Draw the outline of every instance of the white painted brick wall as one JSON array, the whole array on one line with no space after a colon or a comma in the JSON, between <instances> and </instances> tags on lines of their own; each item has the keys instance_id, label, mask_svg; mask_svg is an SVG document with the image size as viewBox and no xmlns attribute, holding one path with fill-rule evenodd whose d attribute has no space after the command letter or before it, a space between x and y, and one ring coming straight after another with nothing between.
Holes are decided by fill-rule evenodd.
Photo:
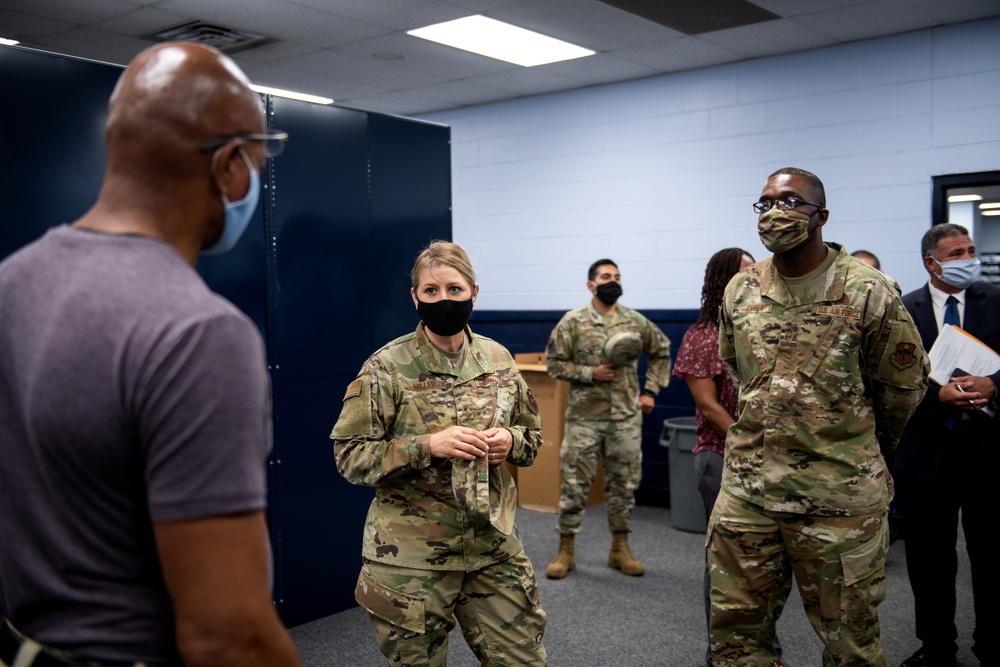
<instances>
[{"instance_id":1,"label":"white painted brick wall","mask_svg":"<svg viewBox=\"0 0 1000 667\"><path fill-rule=\"evenodd\" d=\"M919 239L930 224L932 176L1000 169L1000 19L991 19L706 69L428 115L428 119L452 126L454 239L470 253L482 288L477 308L492 310L572 309L586 301L586 268L596 258L610 256L622 267L625 304L642 309L697 308L705 263L718 248L741 246L760 259L767 255L756 236L756 218L751 209L768 174L782 166L797 166L814 172L825 182L831 214L823 238L878 253L885 270L908 292L926 281L919 257Z\"/></svg>"}]
</instances>

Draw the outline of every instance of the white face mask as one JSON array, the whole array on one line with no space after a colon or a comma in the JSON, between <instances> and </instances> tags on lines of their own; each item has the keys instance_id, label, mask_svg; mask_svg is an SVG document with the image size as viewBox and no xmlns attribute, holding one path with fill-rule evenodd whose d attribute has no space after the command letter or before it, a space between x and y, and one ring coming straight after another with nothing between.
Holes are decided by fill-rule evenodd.
<instances>
[{"instance_id":1,"label":"white face mask","mask_svg":"<svg viewBox=\"0 0 1000 667\"><path fill-rule=\"evenodd\" d=\"M945 283L958 289L965 289L981 278L981 263L979 258L962 259L947 261L943 263L932 257L937 264L941 267L941 274L937 276Z\"/></svg>"}]
</instances>

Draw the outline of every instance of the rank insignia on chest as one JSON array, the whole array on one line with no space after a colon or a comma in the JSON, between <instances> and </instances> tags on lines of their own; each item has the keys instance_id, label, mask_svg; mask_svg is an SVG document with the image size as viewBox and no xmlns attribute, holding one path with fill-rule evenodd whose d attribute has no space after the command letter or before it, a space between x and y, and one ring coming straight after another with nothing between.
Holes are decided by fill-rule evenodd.
<instances>
[{"instance_id":1,"label":"rank insignia on chest","mask_svg":"<svg viewBox=\"0 0 1000 667\"><path fill-rule=\"evenodd\" d=\"M895 365L902 369L911 366L915 361L914 353L917 346L913 343L902 342L897 344L893 358Z\"/></svg>"}]
</instances>

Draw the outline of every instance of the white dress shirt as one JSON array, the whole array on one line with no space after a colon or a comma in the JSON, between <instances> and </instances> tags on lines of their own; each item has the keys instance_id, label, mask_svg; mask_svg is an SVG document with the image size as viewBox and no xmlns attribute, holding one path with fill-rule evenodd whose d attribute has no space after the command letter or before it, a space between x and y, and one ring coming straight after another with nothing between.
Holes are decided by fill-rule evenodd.
<instances>
[{"instance_id":1,"label":"white dress shirt","mask_svg":"<svg viewBox=\"0 0 1000 667\"><path fill-rule=\"evenodd\" d=\"M947 296L954 296L958 302L957 307L961 325L965 325L964 307L965 309L965 297L966 289L954 294L949 294L937 288L929 281L928 286L932 302L935 318L939 333L943 326Z\"/></svg>"}]
</instances>

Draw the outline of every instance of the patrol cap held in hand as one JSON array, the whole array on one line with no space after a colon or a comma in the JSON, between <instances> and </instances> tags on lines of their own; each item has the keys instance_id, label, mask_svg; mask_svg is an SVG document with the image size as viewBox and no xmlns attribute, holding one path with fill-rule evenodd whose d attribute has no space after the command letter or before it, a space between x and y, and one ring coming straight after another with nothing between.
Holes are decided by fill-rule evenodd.
<instances>
[{"instance_id":1,"label":"patrol cap held in hand","mask_svg":"<svg viewBox=\"0 0 1000 667\"><path fill-rule=\"evenodd\" d=\"M604 354L609 362L619 367L627 365L639 358L642 352L642 341L637 331L627 330L616 333L609 337L604 346Z\"/></svg>"}]
</instances>

